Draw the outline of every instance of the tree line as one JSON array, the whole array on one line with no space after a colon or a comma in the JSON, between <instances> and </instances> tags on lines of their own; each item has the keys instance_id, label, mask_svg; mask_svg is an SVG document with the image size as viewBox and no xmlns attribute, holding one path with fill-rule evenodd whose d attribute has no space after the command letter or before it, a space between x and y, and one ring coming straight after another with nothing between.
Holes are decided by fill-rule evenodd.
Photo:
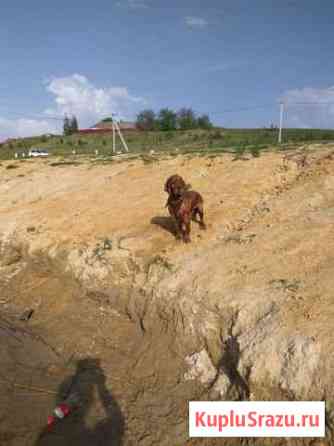
<instances>
[{"instance_id":1,"label":"tree line","mask_svg":"<svg viewBox=\"0 0 334 446\"><path fill-rule=\"evenodd\" d=\"M167 108L163 108L157 113L150 109L141 111L137 116L136 123L137 128L141 130L153 131L154 130L168 131L173 130L186 130L202 128L203 129L208 129L212 128L212 123L211 123L208 115L197 116L195 112L190 108L182 108L177 112Z\"/></svg>"},{"instance_id":2,"label":"tree line","mask_svg":"<svg viewBox=\"0 0 334 446\"><path fill-rule=\"evenodd\" d=\"M65 116L63 124L63 132L64 136L68 136L77 132L79 128L77 118L74 116L73 115L70 119L68 116Z\"/></svg>"},{"instance_id":3,"label":"tree line","mask_svg":"<svg viewBox=\"0 0 334 446\"><path fill-rule=\"evenodd\" d=\"M213 127L208 115L204 114L199 116L190 108L182 108L176 112L168 108L163 108L157 113L149 109L141 111L137 116L136 121L137 129L149 131L159 130L164 131L179 130L202 129L209 129ZM63 124L63 132L64 136L68 136L77 132L79 128L76 116L69 117L65 116ZM105 119L101 122L113 121L111 117Z\"/></svg>"}]
</instances>

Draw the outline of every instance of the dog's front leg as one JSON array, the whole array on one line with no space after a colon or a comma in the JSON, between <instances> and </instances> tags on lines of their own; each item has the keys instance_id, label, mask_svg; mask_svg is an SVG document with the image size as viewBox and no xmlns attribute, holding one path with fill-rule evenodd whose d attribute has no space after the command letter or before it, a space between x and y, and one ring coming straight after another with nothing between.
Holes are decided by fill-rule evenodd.
<instances>
[{"instance_id":1,"label":"dog's front leg","mask_svg":"<svg viewBox=\"0 0 334 446\"><path fill-rule=\"evenodd\" d=\"M179 240L182 240L184 236L183 235L182 222L181 222L177 219L175 219L176 234L176 238Z\"/></svg>"},{"instance_id":2,"label":"dog's front leg","mask_svg":"<svg viewBox=\"0 0 334 446\"><path fill-rule=\"evenodd\" d=\"M190 232L191 226L190 228L191 215L190 215L186 217L182 223L182 230L183 240L185 243L189 243L191 241L190 236Z\"/></svg>"}]
</instances>

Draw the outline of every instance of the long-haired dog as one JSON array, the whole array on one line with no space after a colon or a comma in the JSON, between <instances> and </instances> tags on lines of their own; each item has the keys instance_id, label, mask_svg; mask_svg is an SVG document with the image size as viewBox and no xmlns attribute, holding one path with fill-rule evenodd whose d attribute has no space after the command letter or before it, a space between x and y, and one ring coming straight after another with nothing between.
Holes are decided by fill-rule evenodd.
<instances>
[{"instance_id":1,"label":"long-haired dog","mask_svg":"<svg viewBox=\"0 0 334 446\"><path fill-rule=\"evenodd\" d=\"M189 243L191 241L190 237L191 223L192 219L196 221L196 216L199 215L199 224L201 229L206 229L206 226L204 222L203 198L197 191L186 191L179 197L175 198L169 197L167 204L170 215L174 218L176 225L177 233L185 243Z\"/></svg>"},{"instance_id":2,"label":"long-haired dog","mask_svg":"<svg viewBox=\"0 0 334 446\"><path fill-rule=\"evenodd\" d=\"M175 199L181 196L185 191L190 189L191 185L190 184L186 184L183 178L179 175L176 174L171 176L167 179L164 189L168 194L170 198L171 196L174 200Z\"/></svg>"}]
</instances>

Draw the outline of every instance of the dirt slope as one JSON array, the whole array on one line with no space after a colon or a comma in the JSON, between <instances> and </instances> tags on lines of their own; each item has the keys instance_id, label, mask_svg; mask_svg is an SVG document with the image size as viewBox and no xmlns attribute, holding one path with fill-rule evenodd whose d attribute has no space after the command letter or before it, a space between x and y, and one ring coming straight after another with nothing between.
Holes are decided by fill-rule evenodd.
<instances>
[{"instance_id":1,"label":"dirt slope","mask_svg":"<svg viewBox=\"0 0 334 446\"><path fill-rule=\"evenodd\" d=\"M1 330L8 335L0 340L8 370L3 380L14 374L16 382L34 384L37 376L41 388L54 390L54 394L27 390L30 399L18 409L14 402L21 395L12 380L0 401L0 418L4 444L60 444L109 444L142 445L225 444L221 442L189 440L187 434L187 401L193 399L326 399L328 420L327 443L293 440L229 440L226 444L285 445L332 444L334 359L331 353L333 344L334 190L334 146L310 146L285 153L267 153L258 158L235 160L229 155L213 158L181 156L167 159L152 158L150 163L134 160L103 164L86 161L79 165L52 166L45 160L17 162L17 168L6 168L10 162L0 165L0 229L1 239L0 280ZM175 240L165 206L164 180L174 172L183 175L204 197L208 230L203 232L193 223L191 244L186 246ZM53 433L38 437L60 391L72 375L85 401L84 406ZM8 341L15 327L21 343L28 348L15 350ZM35 310L30 322L18 321L18 317L27 307ZM32 350L38 358L28 365L25 351Z\"/></svg>"}]
</instances>

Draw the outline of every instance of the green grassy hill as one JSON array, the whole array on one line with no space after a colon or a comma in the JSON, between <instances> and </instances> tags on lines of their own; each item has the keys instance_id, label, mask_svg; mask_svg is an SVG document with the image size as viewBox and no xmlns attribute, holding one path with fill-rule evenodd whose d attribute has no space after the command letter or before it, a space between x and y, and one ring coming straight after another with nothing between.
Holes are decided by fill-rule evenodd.
<instances>
[{"instance_id":1,"label":"green grassy hill","mask_svg":"<svg viewBox=\"0 0 334 446\"><path fill-rule=\"evenodd\" d=\"M240 152L245 151L257 152L269 146L277 145L278 134L277 130L263 129L225 129L216 128L209 130L196 130L160 132L124 132L125 137L131 152L144 153L153 150L157 152L174 152L177 148L179 152L223 151L227 150ZM0 159L13 159L16 152L20 155L28 152L31 147L47 149L51 155L60 156L72 155L73 150L78 155L95 155L96 149L99 155L112 156L112 134L96 135L80 135L64 136L24 138L0 145ZM334 141L334 130L304 129L284 129L283 134L283 143L294 143ZM121 150L121 144L117 136L117 150Z\"/></svg>"}]
</instances>

